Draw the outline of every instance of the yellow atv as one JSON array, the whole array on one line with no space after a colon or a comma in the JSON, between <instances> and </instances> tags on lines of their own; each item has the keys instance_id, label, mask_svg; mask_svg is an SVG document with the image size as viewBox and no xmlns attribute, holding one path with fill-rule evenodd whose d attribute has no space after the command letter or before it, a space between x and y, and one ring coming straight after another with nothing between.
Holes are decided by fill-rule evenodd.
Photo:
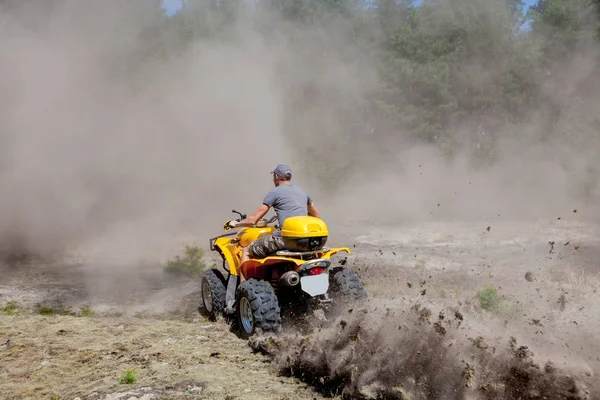
<instances>
[{"instance_id":1,"label":"yellow atv","mask_svg":"<svg viewBox=\"0 0 600 400\"><path fill-rule=\"evenodd\" d=\"M219 253L223 260L223 268L227 273L227 278L216 268L207 270L201 280L202 306L212 321L219 315L236 322L242 337L247 338L259 330L263 332L278 332L282 326L281 312L288 309L303 310L322 308L327 311L349 299L360 299L366 297L366 292L359 276L351 269L341 266L331 267L330 257L339 252L351 253L348 248L327 248L328 228L321 219L310 216L289 217L284 221L281 232L286 248L262 259L248 259L240 266L242 249L255 240L276 231L278 226L270 224L277 220L276 215L269 220L263 219L255 226L209 238L210 249ZM247 280L239 283L237 269L241 271ZM231 210L240 215L239 222L247 217L241 212Z\"/></svg>"}]
</instances>

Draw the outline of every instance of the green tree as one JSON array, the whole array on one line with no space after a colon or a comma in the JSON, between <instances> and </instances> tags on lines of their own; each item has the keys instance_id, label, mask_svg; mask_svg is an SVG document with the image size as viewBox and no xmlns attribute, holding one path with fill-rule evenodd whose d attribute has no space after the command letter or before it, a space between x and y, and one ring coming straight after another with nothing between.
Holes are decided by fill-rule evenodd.
<instances>
[{"instance_id":1,"label":"green tree","mask_svg":"<svg viewBox=\"0 0 600 400\"><path fill-rule=\"evenodd\" d=\"M386 45L388 52L383 63L382 78L377 102L381 113L394 121L397 128L420 140L437 143L449 152L461 146L462 137L457 132L469 132L473 140L483 133L499 134L525 118L528 107L535 102L535 89L531 79L536 70L537 57L531 44L520 30L524 17L520 11L521 1L494 0L490 1L438 0L426 0L417 8L409 2L398 4L383 2L386 7L380 14L381 27L387 36Z\"/></svg>"},{"instance_id":2,"label":"green tree","mask_svg":"<svg viewBox=\"0 0 600 400\"><path fill-rule=\"evenodd\" d=\"M371 150L383 155L396 153L399 143L428 142L438 144L450 157L456 149L470 148L478 159L493 163L496 143L500 138L519 137L527 126L538 130L543 139L553 134L572 135L576 130L580 136L593 125L596 112L591 111L600 91L597 56L600 8L600 0L541 0L524 15L522 0L424 0L417 5L413 0L262 0L249 3L238 0L189 0L177 15L150 26L144 40L146 48L142 53L156 61L189 50L187 46L195 40L241 40L246 27L261 35L266 46L272 46L274 52L286 49L277 59L279 72L274 77L284 94L284 132L300 163L326 187L334 188L341 175L349 173L363 161L372 161L372 156L360 157ZM588 62L585 73L573 74L569 67L579 57ZM528 30L521 29L526 19L531 23ZM321 176L323 170L331 171L331 176Z\"/></svg>"},{"instance_id":3,"label":"green tree","mask_svg":"<svg viewBox=\"0 0 600 400\"><path fill-rule=\"evenodd\" d=\"M586 45L597 40L600 27L600 2L596 0L540 0L530 9L529 14L534 35L543 41L542 48L549 63L566 57L579 49L582 44Z\"/></svg>"}]
</instances>

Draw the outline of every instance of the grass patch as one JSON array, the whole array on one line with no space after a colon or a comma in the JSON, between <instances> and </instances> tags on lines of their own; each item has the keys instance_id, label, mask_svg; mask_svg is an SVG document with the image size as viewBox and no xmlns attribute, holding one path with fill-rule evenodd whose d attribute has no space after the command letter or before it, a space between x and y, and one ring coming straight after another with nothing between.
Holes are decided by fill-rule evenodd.
<instances>
[{"instance_id":1,"label":"grass patch","mask_svg":"<svg viewBox=\"0 0 600 400\"><path fill-rule=\"evenodd\" d=\"M44 307L40 305L37 305L37 313L41 315L51 315L72 316L77 316L77 314L67 308L61 308L57 309L48 307Z\"/></svg>"},{"instance_id":2,"label":"grass patch","mask_svg":"<svg viewBox=\"0 0 600 400\"><path fill-rule=\"evenodd\" d=\"M119 383L124 384L132 384L136 382L137 378L134 370L126 370L123 374L119 380Z\"/></svg>"},{"instance_id":3,"label":"grass patch","mask_svg":"<svg viewBox=\"0 0 600 400\"><path fill-rule=\"evenodd\" d=\"M93 311L89 305L84 305L80 310L79 316L84 317L90 317L95 315Z\"/></svg>"},{"instance_id":4,"label":"grass patch","mask_svg":"<svg viewBox=\"0 0 600 400\"><path fill-rule=\"evenodd\" d=\"M496 315L502 315L508 317L516 315L516 313L521 311L522 306L518 304L513 304L499 295L496 288L488 284L485 288L477 292L477 297L481 308Z\"/></svg>"},{"instance_id":5,"label":"grass patch","mask_svg":"<svg viewBox=\"0 0 600 400\"><path fill-rule=\"evenodd\" d=\"M203 261L204 253L203 249L197 246L191 246L185 245L184 256L177 255L174 260L168 260L163 269L166 273L178 276L185 276L191 278L200 278L207 268L207 264Z\"/></svg>"},{"instance_id":6,"label":"grass patch","mask_svg":"<svg viewBox=\"0 0 600 400\"><path fill-rule=\"evenodd\" d=\"M16 315L18 311L22 310L22 308L18 306L17 302L12 301L7 303L7 304L0 308L0 312L1 312L6 315Z\"/></svg>"},{"instance_id":7,"label":"grass patch","mask_svg":"<svg viewBox=\"0 0 600 400\"><path fill-rule=\"evenodd\" d=\"M46 307L39 307L38 309L38 313L42 315L55 315L56 313L54 309Z\"/></svg>"},{"instance_id":8,"label":"grass patch","mask_svg":"<svg viewBox=\"0 0 600 400\"><path fill-rule=\"evenodd\" d=\"M477 292L477 297L479 301L480 306L485 310L494 313L498 313L501 311L503 304L503 299L499 296L495 287L488 285L484 289Z\"/></svg>"}]
</instances>

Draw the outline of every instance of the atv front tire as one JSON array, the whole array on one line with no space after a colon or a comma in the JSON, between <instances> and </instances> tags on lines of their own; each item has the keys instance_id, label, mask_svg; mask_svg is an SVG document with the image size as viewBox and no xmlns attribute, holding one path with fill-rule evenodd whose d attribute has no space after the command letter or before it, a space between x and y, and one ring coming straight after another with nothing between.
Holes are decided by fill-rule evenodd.
<instances>
[{"instance_id":1,"label":"atv front tire","mask_svg":"<svg viewBox=\"0 0 600 400\"><path fill-rule=\"evenodd\" d=\"M278 332L281 326L281 321L280 308L278 304L278 300L272 287L267 281L252 279L244 280L239 286L236 293L236 307L237 321L241 336L246 339L253 335L259 330L262 332Z\"/></svg>"},{"instance_id":2,"label":"atv front tire","mask_svg":"<svg viewBox=\"0 0 600 400\"><path fill-rule=\"evenodd\" d=\"M202 304L210 321L215 321L218 315L223 315L225 307L226 297L226 289L223 277L220 272L214 269L210 269L205 271L202 278L201 283Z\"/></svg>"}]
</instances>

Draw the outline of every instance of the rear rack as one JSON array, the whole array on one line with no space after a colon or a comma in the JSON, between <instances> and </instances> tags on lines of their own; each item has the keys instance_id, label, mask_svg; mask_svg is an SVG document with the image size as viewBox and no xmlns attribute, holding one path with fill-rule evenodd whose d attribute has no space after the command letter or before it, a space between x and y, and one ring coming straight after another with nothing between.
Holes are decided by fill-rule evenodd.
<instances>
[{"instance_id":1,"label":"rear rack","mask_svg":"<svg viewBox=\"0 0 600 400\"><path fill-rule=\"evenodd\" d=\"M327 269L331 265L331 261L327 259L319 258L317 259L311 260L306 262L300 266L297 270L297 272L301 274L304 272L309 270L313 268L322 268Z\"/></svg>"},{"instance_id":2,"label":"rear rack","mask_svg":"<svg viewBox=\"0 0 600 400\"><path fill-rule=\"evenodd\" d=\"M284 256L297 257L303 258L307 256L315 256L321 253L322 253L326 252L330 250L328 247L324 247L321 249L312 251L300 252L295 252L287 250L281 250L276 252L276 255L280 256Z\"/></svg>"}]
</instances>

